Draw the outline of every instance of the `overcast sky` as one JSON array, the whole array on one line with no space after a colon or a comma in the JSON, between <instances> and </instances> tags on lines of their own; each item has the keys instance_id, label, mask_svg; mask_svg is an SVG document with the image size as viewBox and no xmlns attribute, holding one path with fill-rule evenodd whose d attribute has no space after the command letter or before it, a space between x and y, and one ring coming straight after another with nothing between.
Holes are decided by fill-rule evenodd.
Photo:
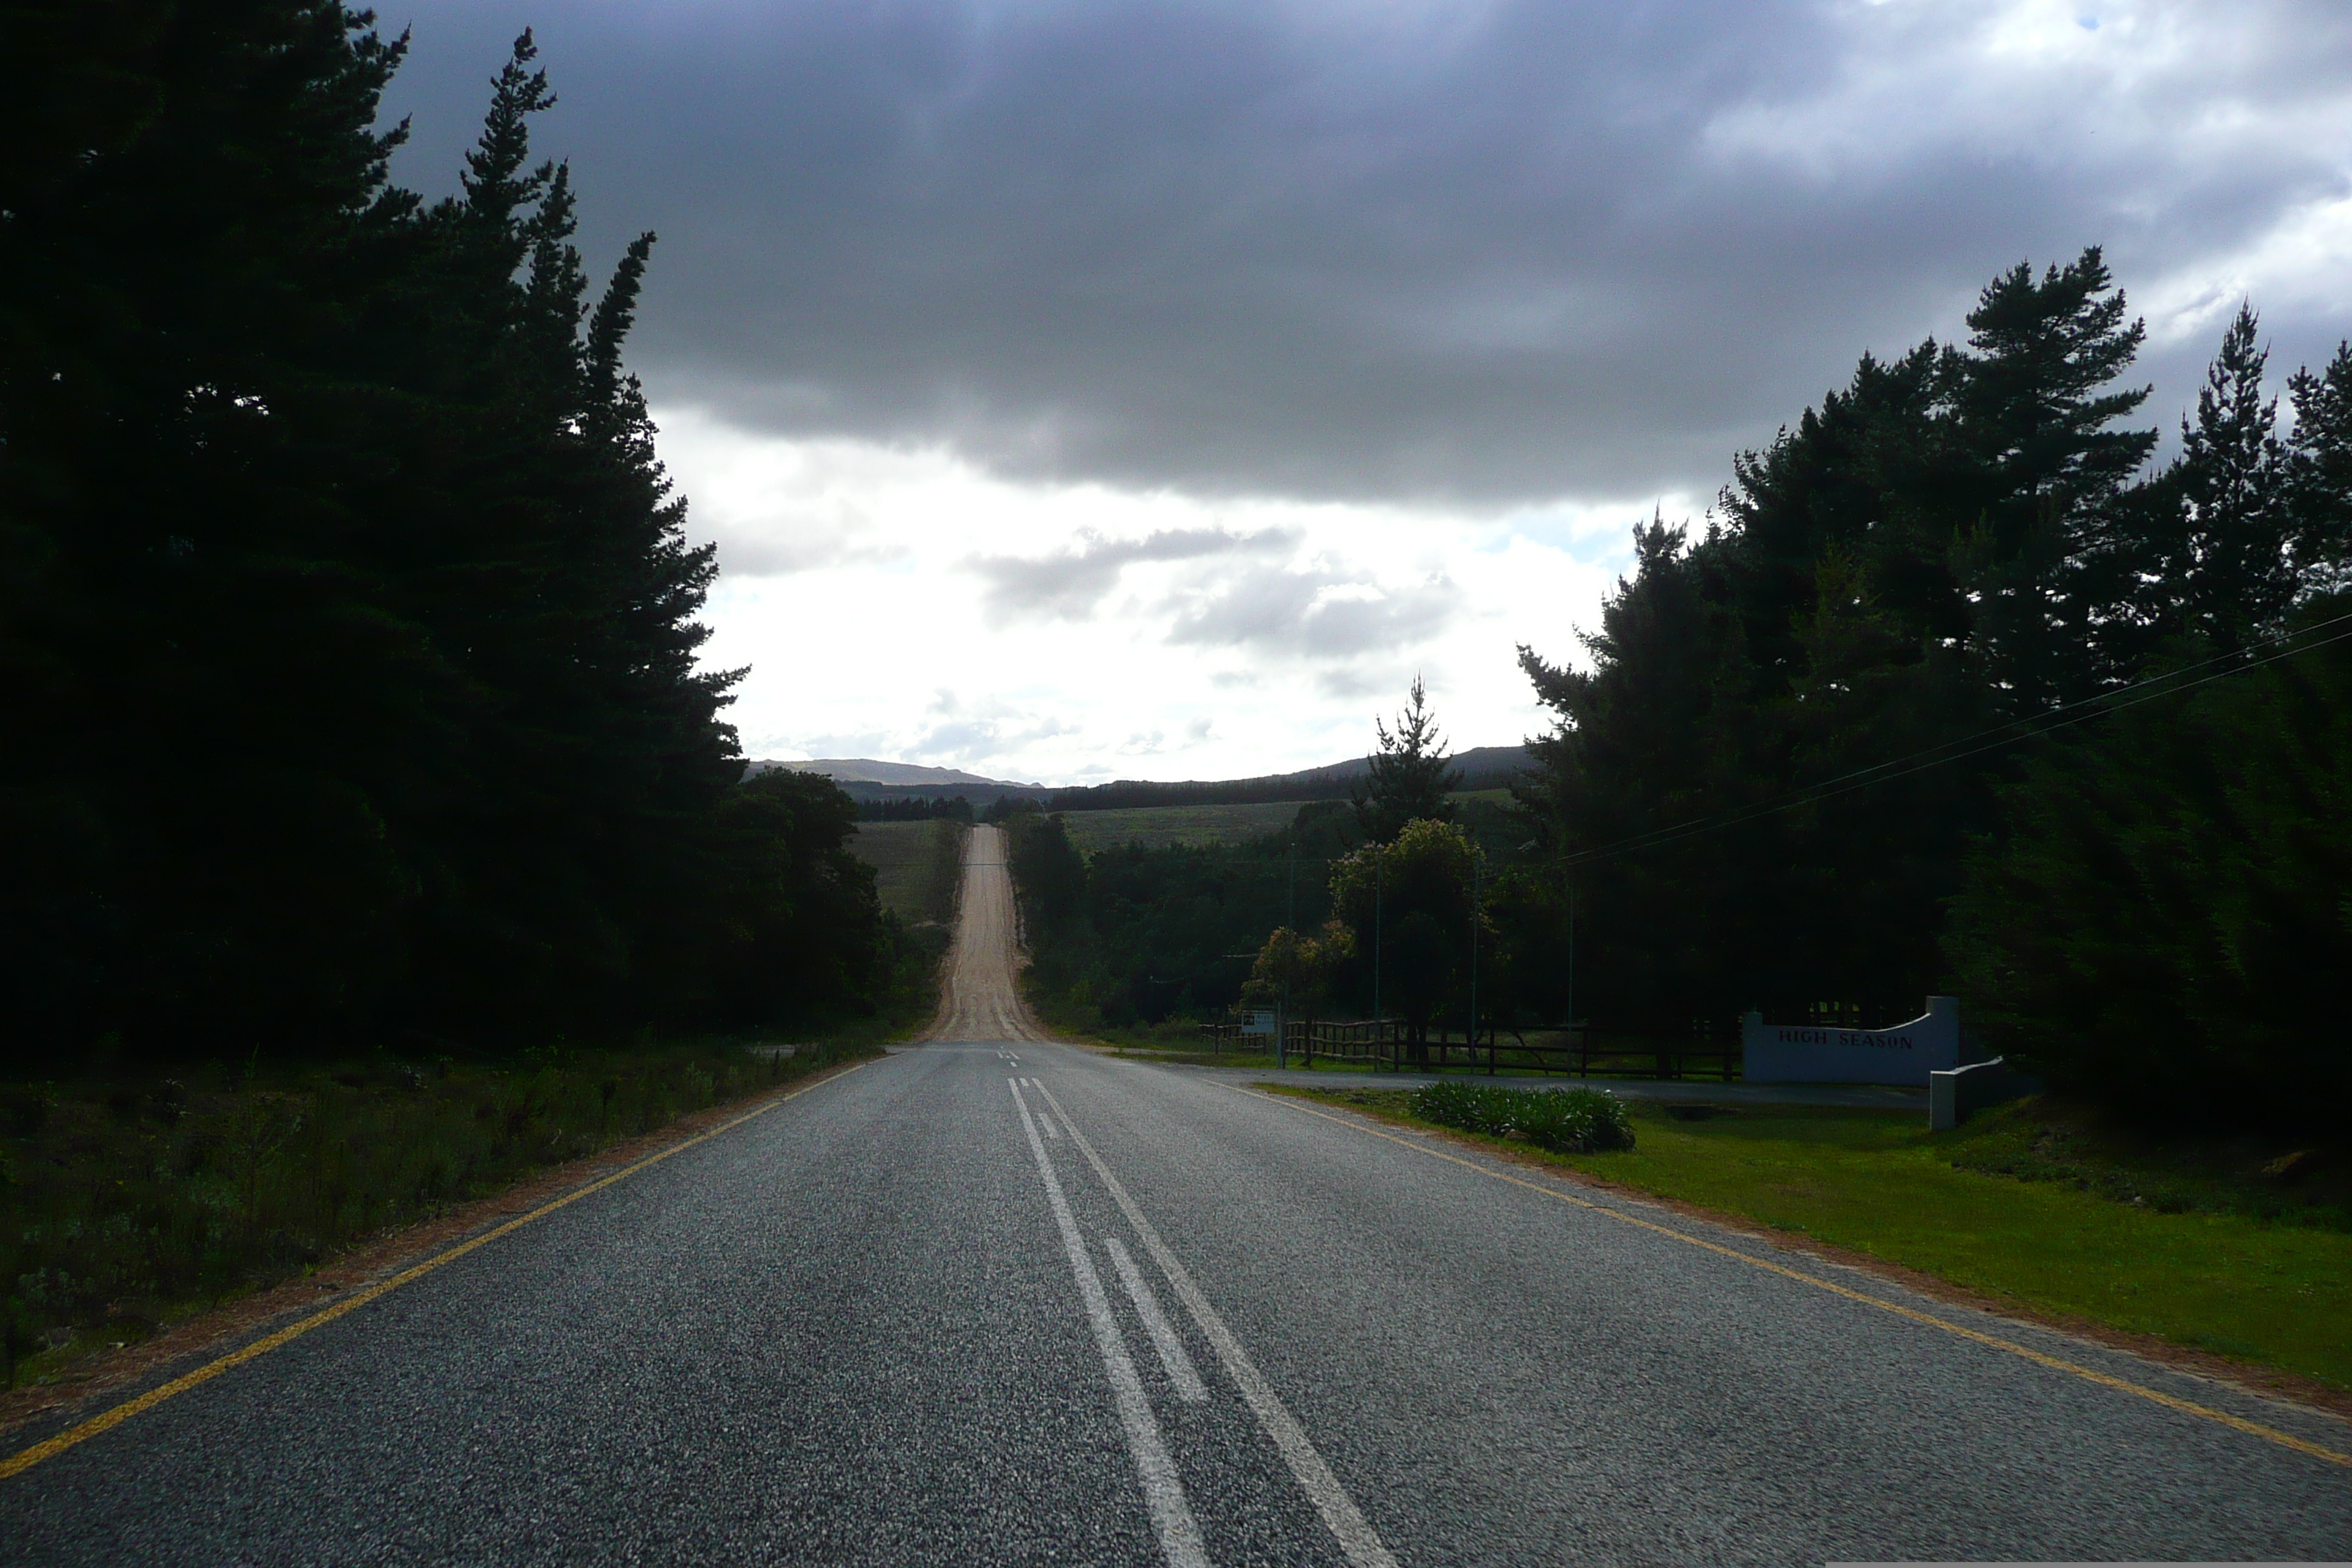
<instances>
[{"instance_id":1,"label":"overcast sky","mask_svg":"<svg viewBox=\"0 0 2352 1568\"><path fill-rule=\"evenodd\" d=\"M1762 444L1873 350L1956 333L1975 293L1997 269L2101 246L2150 330L2151 422L2175 426L2230 310L2251 296L2283 374L2352 335L2352 8L2341 2L2209 4L1343 3L608 3L439 0L382 15L415 42L387 107L415 121L403 182L447 190L512 35L533 26L561 103L539 123L540 150L572 163L591 261L605 267L637 230L661 235L632 354L663 426L662 452L725 568L709 610L714 663L752 667L733 715L752 756L870 755L1050 781L1255 773L1358 755L1418 669L1457 744L1511 742L1538 725L1513 646L1565 658L1625 560L1636 520L1702 516L1740 448Z\"/></svg>"}]
</instances>

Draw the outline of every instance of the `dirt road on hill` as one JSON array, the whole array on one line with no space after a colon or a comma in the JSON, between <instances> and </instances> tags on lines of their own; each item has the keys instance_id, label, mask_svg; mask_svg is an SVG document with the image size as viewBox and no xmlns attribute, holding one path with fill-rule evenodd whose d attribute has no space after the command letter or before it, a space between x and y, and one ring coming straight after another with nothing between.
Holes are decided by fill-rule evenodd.
<instances>
[{"instance_id":1,"label":"dirt road on hill","mask_svg":"<svg viewBox=\"0 0 2352 1568\"><path fill-rule=\"evenodd\" d=\"M1030 1015L1014 983L1018 965L1017 924L1003 830L992 825L975 825L968 839L955 935L947 958L940 1014L927 1038L972 1043L1043 1041L1050 1037Z\"/></svg>"}]
</instances>

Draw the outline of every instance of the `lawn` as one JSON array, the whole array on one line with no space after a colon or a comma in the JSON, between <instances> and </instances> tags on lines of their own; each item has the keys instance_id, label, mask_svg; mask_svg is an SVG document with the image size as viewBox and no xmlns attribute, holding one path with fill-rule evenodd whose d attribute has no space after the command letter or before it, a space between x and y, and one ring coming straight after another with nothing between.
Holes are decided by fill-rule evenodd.
<instances>
[{"instance_id":1,"label":"lawn","mask_svg":"<svg viewBox=\"0 0 2352 1568\"><path fill-rule=\"evenodd\" d=\"M1928 1133L1916 1112L1747 1106L1701 1121L1677 1120L1664 1104L1633 1102L1638 1145L1633 1151L1566 1156L1515 1152L1850 1249L2035 1308L2298 1373L2340 1388L2352 1387L2352 1231L2331 1187L2286 1199L2208 1149L2179 1154L2155 1145L2087 1134L2030 1181L1968 1165L2000 1162L2011 1146L2050 1143L2032 1104L1979 1119L1954 1133ZM1409 1090L1291 1091L1410 1121Z\"/></svg>"}]
</instances>

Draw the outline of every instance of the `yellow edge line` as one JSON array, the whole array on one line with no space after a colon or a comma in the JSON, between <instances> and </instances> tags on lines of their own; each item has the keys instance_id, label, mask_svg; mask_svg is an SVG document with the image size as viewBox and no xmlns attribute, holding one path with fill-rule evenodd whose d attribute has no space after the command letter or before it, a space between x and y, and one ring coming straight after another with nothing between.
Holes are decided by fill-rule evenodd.
<instances>
[{"instance_id":1,"label":"yellow edge line","mask_svg":"<svg viewBox=\"0 0 2352 1568\"><path fill-rule=\"evenodd\" d=\"M1229 1085L1238 1091L1277 1103L1582 1208L1826 1291L2113 1390L2135 1395L2176 1411L2200 1417L2340 1467L2352 1468L2352 1457L2272 1427L2202 1405L1863 1292L1769 1259L1761 1258L1572 1194L1545 1184L1529 1181L1379 1129L1361 1118L1332 1114L1288 1098Z\"/></svg>"},{"instance_id":2,"label":"yellow edge line","mask_svg":"<svg viewBox=\"0 0 2352 1568\"><path fill-rule=\"evenodd\" d=\"M0 1460L0 1480L16 1476L161 1404L297 1339L518 1229L694 1146L732 1130L782 1104L866 1065L861 1061L824 1079L767 1100L751 1111L673 1145L411 1267L311 1315L102 1413L48 1439Z\"/></svg>"}]
</instances>

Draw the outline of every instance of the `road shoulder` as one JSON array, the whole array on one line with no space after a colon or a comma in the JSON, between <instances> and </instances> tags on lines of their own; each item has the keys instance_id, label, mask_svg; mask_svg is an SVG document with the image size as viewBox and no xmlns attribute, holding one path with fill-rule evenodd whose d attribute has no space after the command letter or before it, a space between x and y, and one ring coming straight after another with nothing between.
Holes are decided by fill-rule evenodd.
<instances>
[{"instance_id":1,"label":"road shoulder","mask_svg":"<svg viewBox=\"0 0 2352 1568\"><path fill-rule=\"evenodd\" d=\"M1748 1216L1673 1197L1578 1169L1562 1157L1525 1145L1463 1132L1341 1099L1330 1089L1270 1082L1231 1087L1272 1100L1302 1100L1334 1112L1399 1129L1412 1135L1549 1177L1567 1187L1596 1193L1675 1214L1770 1247L1783 1255L1874 1278L1927 1299L2063 1335L2247 1393L2352 1422L2352 1392L2285 1369L2204 1351L2155 1335L2124 1330L2074 1314L2050 1311L2012 1297L1979 1289L1864 1251L1774 1227Z\"/></svg>"},{"instance_id":2,"label":"road shoulder","mask_svg":"<svg viewBox=\"0 0 2352 1568\"><path fill-rule=\"evenodd\" d=\"M590 1156L545 1168L492 1194L457 1205L434 1217L386 1231L301 1275L184 1317L148 1339L78 1362L70 1376L0 1394L0 1452L13 1452L259 1338L509 1221L780 1100L798 1094L875 1058L868 1057L843 1061L750 1095L684 1115L664 1127L608 1146Z\"/></svg>"}]
</instances>

